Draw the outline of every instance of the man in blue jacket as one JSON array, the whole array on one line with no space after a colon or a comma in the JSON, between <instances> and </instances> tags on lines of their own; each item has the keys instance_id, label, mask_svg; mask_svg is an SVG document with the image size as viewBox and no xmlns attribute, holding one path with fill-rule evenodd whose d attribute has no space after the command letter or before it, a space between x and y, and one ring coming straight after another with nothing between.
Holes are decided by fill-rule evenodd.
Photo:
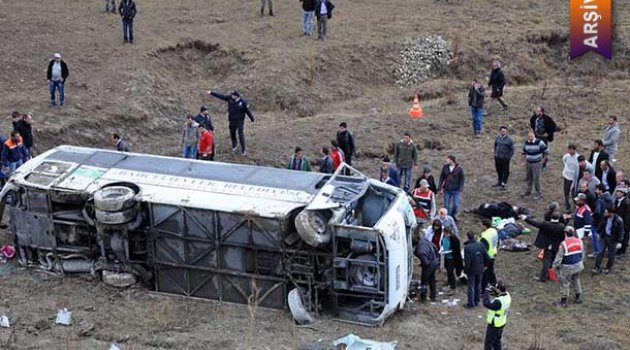
<instances>
[{"instance_id":1,"label":"man in blue jacket","mask_svg":"<svg viewBox=\"0 0 630 350\"><path fill-rule=\"evenodd\" d=\"M223 94L211 91L207 91L208 96L213 96L227 102L228 104L228 113L229 129L233 152L237 152L238 148L236 136L237 130L241 148L241 152L244 157L247 154L245 141L244 130L245 117L246 115L250 118L251 122L254 122L254 117L249 108L247 101L243 99L238 91L234 90L228 95L223 95Z\"/></svg>"}]
</instances>

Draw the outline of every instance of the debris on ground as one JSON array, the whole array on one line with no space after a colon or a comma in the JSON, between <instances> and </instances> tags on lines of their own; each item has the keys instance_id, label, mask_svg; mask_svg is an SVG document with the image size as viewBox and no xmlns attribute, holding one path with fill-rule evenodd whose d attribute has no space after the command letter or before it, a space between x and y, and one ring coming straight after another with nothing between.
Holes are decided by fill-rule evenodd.
<instances>
[{"instance_id":1,"label":"debris on ground","mask_svg":"<svg viewBox=\"0 0 630 350\"><path fill-rule=\"evenodd\" d=\"M10 327L10 323L8 317L6 315L2 315L1 317L0 315L0 327L4 328L8 328Z\"/></svg>"},{"instance_id":2,"label":"debris on ground","mask_svg":"<svg viewBox=\"0 0 630 350\"><path fill-rule=\"evenodd\" d=\"M401 87L409 86L423 82L432 78L446 70L450 60L453 56L449 49L449 43L440 36L435 35L431 36L407 39L403 44L400 55L400 64L396 71L397 80L396 84Z\"/></svg>"},{"instance_id":3,"label":"debris on ground","mask_svg":"<svg viewBox=\"0 0 630 350\"><path fill-rule=\"evenodd\" d=\"M501 241L501 244L499 248L500 250L516 252L521 251L527 251L530 249L528 243L512 238L508 238L508 239Z\"/></svg>"},{"instance_id":4,"label":"debris on ground","mask_svg":"<svg viewBox=\"0 0 630 350\"><path fill-rule=\"evenodd\" d=\"M457 306L460 301L460 299L444 299L443 301L442 299L442 304L446 306L452 307Z\"/></svg>"},{"instance_id":5,"label":"debris on ground","mask_svg":"<svg viewBox=\"0 0 630 350\"><path fill-rule=\"evenodd\" d=\"M72 321L71 317L72 313L65 308L63 309L59 309L57 315L55 323L58 324L69 326L70 325Z\"/></svg>"},{"instance_id":6,"label":"debris on ground","mask_svg":"<svg viewBox=\"0 0 630 350\"><path fill-rule=\"evenodd\" d=\"M336 349L353 350L395 350L398 341L388 342L380 342L366 339L362 339L354 334L350 334L346 336L333 341L333 345Z\"/></svg>"},{"instance_id":7,"label":"debris on ground","mask_svg":"<svg viewBox=\"0 0 630 350\"><path fill-rule=\"evenodd\" d=\"M107 350L121 350L120 347L119 347L115 344L113 343L109 346L111 347Z\"/></svg>"}]
</instances>

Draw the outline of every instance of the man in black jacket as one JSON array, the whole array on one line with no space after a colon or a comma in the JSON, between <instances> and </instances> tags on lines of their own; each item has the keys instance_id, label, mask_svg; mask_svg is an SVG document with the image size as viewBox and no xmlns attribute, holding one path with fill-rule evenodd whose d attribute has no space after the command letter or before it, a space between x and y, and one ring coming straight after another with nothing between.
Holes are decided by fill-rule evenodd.
<instances>
[{"instance_id":1,"label":"man in black jacket","mask_svg":"<svg viewBox=\"0 0 630 350\"><path fill-rule=\"evenodd\" d=\"M542 282L546 282L548 279L548 270L552 267L553 261L557 254L559 247L565 236L564 233L565 225L559 222L560 218L558 213L551 214L550 221L538 222L526 216L520 216L524 221L530 225L539 229L539 231L534 243L537 248L544 249L543 264L539 276L534 278L535 281Z\"/></svg>"},{"instance_id":2,"label":"man in black jacket","mask_svg":"<svg viewBox=\"0 0 630 350\"><path fill-rule=\"evenodd\" d=\"M475 239L475 233L468 230L467 235L468 240L464 245L464 272L467 277L467 294L468 302L463 306L467 308L472 308L478 306L481 296L481 286L484 267L489 260L489 256L481 243Z\"/></svg>"},{"instance_id":3,"label":"man in black jacket","mask_svg":"<svg viewBox=\"0 0 630 350\"><path fill-rule=\"evenodd\" d=\"M49 89L51 100L51 104L52 106L56 105L55 98L55 91L59 91L60 102L60 106L64 105L65 96L64 89L65 82L69 74L68 66L61 58L61 54L55 53L52 60L49 63L47 71L47 78L49 85Z\"/></svg>"},{"instance_id":4,"label":"man in black jacket","mask_svg":"<svg viewBox=\"0 0 630 350\"><path fill-rule=\"evenodd\" d=\"M20 133L25 149L26 156L24 161L28 160L32 158L32 150L34 142L33 143L32 122L32 116L28 114L24 114L21 119L14 128L16 130Z\"/></svg>"},{"instance_id":5,"label":"man in black jacket","mask_svg":"<svg viewBox=\"0 0 630 350\"><path fill-rule=\"evenodd\" d=\"M439 193L444 195L444 206L447 210L449 215L451 215L455 221L456 220L460 205L460 195L464 188L465 177L463 168L457 164L455 155L447 155L446 162L442 169L439 180Z\"/></svg>"},{"instance_id":6,"label":"man in black jacket","mask_svg":"<svg viewBox=\"0 0 630 350\"><path fill-rule=\"evenodd\" d=\"M548 116L542 106L538 106L530 119L530 125L537 139L542 140L547 146L549 149L550 144L553 140L554 133L562 130L556 125L556 124L552 117ZM547 159L544 159L542 167L545 168L547 163Z\"/></svg>"},{"instance_id":7,"label":"man in black jacket","mask_svg":"<svg viewBox=\"0 0 630 350\"><path fill-rule=\"evenodd\" d=\"M620 257L625 257L627 249L630 236L630 199L626 196L628 196L628 188L618 187L616 188L614 196L615 196L614 203L615 212L621 217L624 223L624 235L622 239L622 245L617 251L617 255Z\"/></svg>"},{"instance_id":8,"label":"man in black jacket","mask_svg":"<svg viewBox=\"0 0 630 350\"><path fill-rule=\"evenodd\" d=\"M421 269L420 302L426 302L427 289L430 289L430 300L435 302L437 295L435 273L439 265L439 261L437 248L425 237L423 236L419 241L413 254L420 260Z\"/></svg>"},{"instance_id":9,"label":"man in black jacket","mask_svg":"<svg viewBox=\"0 0 630 350\"><path fill-rule=\"evenodd\" d=\"M481 137L482 128L484 111L483 108L485 89L481 83L476 79L474 79L471 84L469 91L468 98L468 103L471 113L471 117L473 129L474 133L476 137Z\"/></svg>"},{"instance_id":10,"label":"man in black jacket","mask_svg":"<svg viewBox=\"0 0 630 350\"><path fill-rule=\"evenodd\" d=\"M332 12L335 7L333 3L329 0L316 0L315 7L315 17L317 18L318 40L324 41L326 36L327 28L327 21L332 18Z\"/></svg>"},{"instance_id":11,"label":"man in black jacket","mask_svg":"<svg viewBox=\"0 0 630 350\"><path fill-rule=\"evenodd\" d=\"M624 223L620 216L615 213L615 208L612 206L605 209L604 216L599 225L598 230L603 246L597 257L595 267L592 272L597 273L601 273L601 264L606 253L608 256L608 260L606 268L602 271L606 274L609 273L613 266L617 249L621 248L622 242L624 235Z\"/></svg>"},{"instance_id":12,"label":"man in black jacket","mask_svg":"<svg viewBox=\"0 0 630 350\"><path fill-rule=\"evenodd\" d=\"M133 44L133 21L137 12L136 5L133 0L121 0L118 10L120 15L122 19L124 43L129 43Z\"/></svg>"},{"instance_id":13,"label":"man in black jacket","mask_svg":"<svg viewBox=\"0 0 630 350\"><path fill-rule=\"evenodd\" d=\"M236 90L233 90L229 95L225 95L211 91L206 92L209 96L213 96L228 103L228 113L229 129L233 153L238 150L236 135L238 130L238 137L241 148L241 153L244 157L247 154L245 141L244 130L245 117L246 115L250 118L251 122L254 122L254 117L249 108L247 101L241 97L240 93Z\"/></svg>"},{"instance_id":14,"label":"man in black jacket","mask_svg":"<svg viewBox=\"0 0 630 350\"><path fill-rule=\"evenodd\" d=\"M352 158L354 154L355 150L355 141L354 136L351 131L347 129L347 122L343 122L339 124L339 129L336 135L336 138L339 145L339 148L343 151L345 159L345 163L352 166Z\"/></svg>"},{"instance_id":15,"label":"man in black jacket","mask_svg":"<svg viewBox=\"0 0 630 350\"><path fill-rule=\"evenodd\" d=\"M497 100L502 106L505 111L508 107L507 104L502 99L504 87L505 87L506 83L505 75L501 69L501 63L498 61L494 61L492 64L492 69L489 80L488 87L491 88L491 98Z\"/></svg>"},{"instance_id":16,"label":"man in black jacket","mask_svg":"<svg viewBox=\"0 0 630 350\"><path fill-rule=\"evenodd\" d=\"M610 165L609 160L602 160L599 166L601 173L599 177L600 183L604 185L605 191L612 193L615 189L617 185L616 180L616 172L614 168Z\"/></svg>"},{"instance_id":17,"label":"man in black jacket","mask_svg":"<svg viewBox=\"0 0 630 350\"><path fill-rule=\"evenodd\" d=\"M602 140L594 140L594 147L590 154L588 161L592 164L595 169L595 176L601 180L601 175L602 171L601 166L601 162L609 159L609 155L604 151L604 146Z\"/></svg>"}]
</instances>

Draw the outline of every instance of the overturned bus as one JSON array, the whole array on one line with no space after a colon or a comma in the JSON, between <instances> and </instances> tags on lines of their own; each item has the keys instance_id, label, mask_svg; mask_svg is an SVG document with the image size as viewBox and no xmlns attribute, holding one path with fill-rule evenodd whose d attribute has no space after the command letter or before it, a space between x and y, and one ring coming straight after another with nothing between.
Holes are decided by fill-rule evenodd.
<instances>
[{"instance_id":1,"label":"overturned bus","mask_svg":"<svg viewBox=\"0 0 630 350\"><path fill-rule=\"evenodd\" d=\"M288 307L298 323L312 322L314 316L327 310L343 320L368 325L378 325L406 303L412 270L411 234L417 224L406 196L401 190L368 178L345 165L332 175L263 167L212 162L66 146L59 146L27 162L15 172L0 194L10 216L10 225L22 264L59 273L90 273L109 284L122 287L141 282L157 292L283 309Z\"/></svg>"}]
</instances>

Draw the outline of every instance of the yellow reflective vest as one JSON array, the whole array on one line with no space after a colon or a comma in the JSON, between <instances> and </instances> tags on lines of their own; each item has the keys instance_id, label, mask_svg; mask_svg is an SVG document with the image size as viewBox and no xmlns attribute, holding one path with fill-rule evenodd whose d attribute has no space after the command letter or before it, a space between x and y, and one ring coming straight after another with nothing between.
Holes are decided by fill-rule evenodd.
<instances>
[{"instance_id":1,"label":"yellow reflective vest","mask_svg":"<svg viewBox=\"0 0 630 350\"><path fill-rule=\"evenodd\" d=\"M480 236L480 241L485 240L488 245L488 249L487 253L491 259L494 259L497 253L499 240L498 233L496 229L491 227L482 232Z\"/></svg>"},{"instance_id":2,"label":"yellow reflective vest","mask_svg":"<svg viewBox=\"0 0 630 350\"><path fill-rule=\"evenodd\" d=\"M496 300L499 300L501 304L501 310L488 310L487 315L487 323L495 327L500 328L505 326L507 322L507 317L508 311L510 307L511 302L511 298L510 294L506 292L505 294L497 297Z\"/></svg>"}]
</instances>

